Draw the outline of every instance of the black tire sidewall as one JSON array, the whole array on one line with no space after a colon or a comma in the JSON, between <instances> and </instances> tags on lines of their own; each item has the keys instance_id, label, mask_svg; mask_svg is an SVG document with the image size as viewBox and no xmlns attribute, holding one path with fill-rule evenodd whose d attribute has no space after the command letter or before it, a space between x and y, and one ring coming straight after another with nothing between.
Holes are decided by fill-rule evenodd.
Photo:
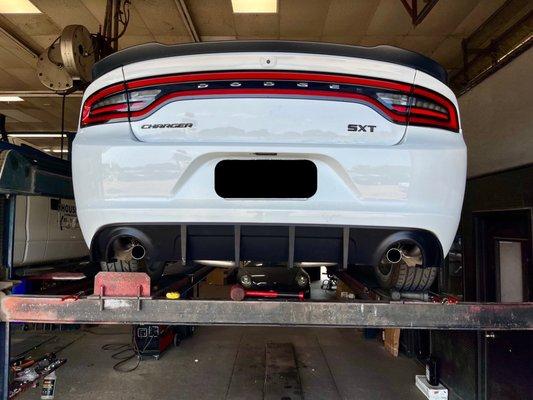
<instances>
[{"instance_id":1,"label":"black tire sidewall","mask_svg":"<svg viewBox=\"0 0 533 400\"><path fill-rule=\"evenodd\" d=\"M150 277L152 283L159 281L164 271L165 266L165 262L159 261L150 262L148 261L140 262L137 260L133 260L129 261L121 261L109 262L101 261L100 266L102 271L113 272L140 272L145 271Z\"/></svg>"},{"instance_id":2,"label":"black tire sidewall","mask_svg":"<svg viewBox=\"0 0 533 400\"><path fill-rule=\"evenodd\" d=\"M428 291L435 280L437 275L438 267L428 267L424 268L416 267L410 267L404 264L399 263L397 264L393 264L388 274L383 274L378 265L374 267L374 273L381 287L385 289L393 289L409 291Z\"/></svg>"}]
</instances>

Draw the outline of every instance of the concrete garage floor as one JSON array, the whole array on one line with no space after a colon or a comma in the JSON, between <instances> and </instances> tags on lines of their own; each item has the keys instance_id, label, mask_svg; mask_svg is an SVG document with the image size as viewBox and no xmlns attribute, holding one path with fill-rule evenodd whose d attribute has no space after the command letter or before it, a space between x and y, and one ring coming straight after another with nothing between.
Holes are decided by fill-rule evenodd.
<instances>
[{"instance_id":1,"label":"concrete garage floor","mask_svg":"<svg viewBox=\"0 0 533 400\"><path fill-rule=\"evenodd\" d=\"M414 385L414 375L423 373L423 368L412 360L402 356L394 359L377 340L364 340L361 331L351 329L319 328L217 327L200 327L192 338L183 341L180 347L170 349L158 360L144 360L135 371L128 373L115 372L111 367L117 362L111 358L112 351L101 350L102 345L109 343L126 343L130 341L131 330L130 326L102 326L90 328L91 332L84 332L81 338L60 352L59 356L67 358L69 362L58 371L56 399L67 400L96 398L117 400L126 399L262 399L265 365L265 346L267 342L292 343L294 347L304 399L425 399ZM39 387L22 394L21 399L39 399ZM18 332L14 339L15 344L24 335L30 333ZM57 336L72 335L79 336L77 332L66 332Z\"/></svg>"}]
</instances>

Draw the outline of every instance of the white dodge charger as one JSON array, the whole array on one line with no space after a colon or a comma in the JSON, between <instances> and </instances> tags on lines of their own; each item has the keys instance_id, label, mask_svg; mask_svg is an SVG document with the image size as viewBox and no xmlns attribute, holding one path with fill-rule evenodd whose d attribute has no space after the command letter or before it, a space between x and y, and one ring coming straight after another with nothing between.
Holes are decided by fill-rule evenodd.
<instances>
[{"instance_id":1,"label":"white dodge charger","mask_svg":"<svg viewBox=\"0 0 533 400\"><path fill-rule=\"evenodd\" d=\"M464 192L466 169L466 148L462 136L456 97L446 85L446 73L440 65L420 54L384 45L371 48L319 43L279 41L230 41L174 45L149 44L133 47L114 54L94 65L94 80L84 94L79 129L73 147L74 186L80 225L94 260L101 261L104 269L134 270L143 263L156 280L167 261L200 262L228 261L240 266L246 262L279 263L319 263L344 268L372 266L382 286L406 290L427 290L451 245L458 226Z\"/></svg>"}]
</instances>

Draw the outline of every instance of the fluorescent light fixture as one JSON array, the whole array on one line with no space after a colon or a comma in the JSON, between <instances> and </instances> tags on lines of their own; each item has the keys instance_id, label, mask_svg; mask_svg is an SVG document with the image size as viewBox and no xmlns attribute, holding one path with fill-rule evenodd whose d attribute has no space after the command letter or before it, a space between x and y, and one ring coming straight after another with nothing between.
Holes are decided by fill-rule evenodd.
<instances>
[{"instance_id":1,"label":"fluorescent light fixture","mask_svg":"<svg viewBox=\"0 0 533 400\"><path fill-rule=\"evenodd\" d=\"M52 152L55 153L68 153L68 149L62 149L64 150L58 149L53 149Z\"/></svg>"},{"instance_id":2,"label":"fluorescent light fixture","mask_svg":"<svg viewBox=\"0 0 533 400\"><path fill-rule=\"evenodd\" d=\"M233 13L277 13L278 0L232 0Z\"/></svg>"},{"instance_id":3,"label":"fluorescent light fixture","mask_svg":"<svg viewBox=\"0 0 533 400\"><path fill-rule=\"evenodd\" d=\"M21 97L17 96L0 96L0 102L19 102L24 101Z\"/></svg>"},{"instance_id":4,"label":"fluorescent light fixture","mask_svg":"<svg viewBox=\"0 0 533 400\"><path fill-rule=\"evenodd\" d=\"M39 14L42 12L29 0L0 0L0 14Z\"/></svg>"},{"instance_id":5,"label":"fluorescent light fixture","mask_svg":"<svg viewBox=\"0 0 533 400\"><path fill-rule=\"evenodd\" d=\"M28 133L24 133L22 134L8 134L9 137L20 138L61 138L61 134L52 133L34 134ZM63 135L64 138L67 135Z\"/></svg>"}]
</instances>

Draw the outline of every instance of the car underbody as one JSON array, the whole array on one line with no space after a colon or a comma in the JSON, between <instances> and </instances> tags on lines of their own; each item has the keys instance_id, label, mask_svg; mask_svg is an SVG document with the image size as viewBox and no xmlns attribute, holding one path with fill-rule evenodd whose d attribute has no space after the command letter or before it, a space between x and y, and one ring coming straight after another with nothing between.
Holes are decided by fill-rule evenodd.
<instances>
[{"instance_id":1,"label":"car underbody","mask_svg":"<svg viewBox=\"0 0 533 400\"><path fill-rule=\"evenodd\" d=\"M420 267L440 266L443 260L442 249L436 237L428 231L412 229L357 227L327 226L235 225L141 224L137 225L120 225L104 227L95 236L91 245L92 258L100 262L120 257L119 253L131 251L135 245L144 247L140 255L152 261L176 261L191 262L201 260L226 261L254 261L299 263L303 262L361 266L377 265L390 249L400 248L408 243L418 246L422 249L424 262Z\"/></svg>"}]
</instances>

